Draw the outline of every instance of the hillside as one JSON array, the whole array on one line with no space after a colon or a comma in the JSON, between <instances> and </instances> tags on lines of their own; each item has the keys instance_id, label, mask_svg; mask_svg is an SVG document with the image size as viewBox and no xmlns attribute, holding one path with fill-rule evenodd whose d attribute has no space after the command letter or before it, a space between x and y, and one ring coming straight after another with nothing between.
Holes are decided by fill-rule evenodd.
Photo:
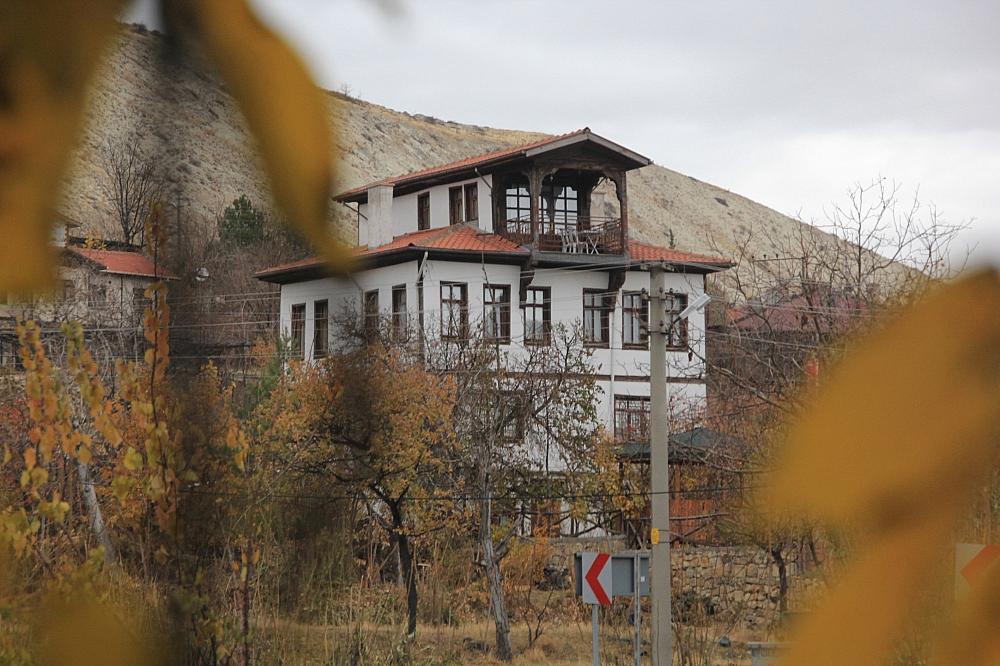
<instances>
[{"instance_id":1,"label":"hillside","mask_svg":"<svg viewBox=\"0 0 1000 666\"><path fill-rule=\"evenodd\" d=\"M119 45L111 55L90 101L88 128L75 157L74 168L66 186L63 207L66 214L82 223L84 234L111 236L110 210L101 191L100 151L109 138L135 132L182 190L182 212L194 225L209 225L228 203L244 192L256 200L265 199L267 186L235 103L214 76L187 66L165 66L158 57L163 37L136 27L124 27ZM751 236L749 250L757 257L778 253L781 242L799 234L803 224L742 196L655 164L629 176L630 226L635 239L660 244L674 243L680 249L737 255L736 239ZM473 126L395 111L378 105L329 92L329 115L338 132L339 151L342 159L337 180L338 190L396 174L539 138L538 133ZM342 208L334 212L345 237L350 237L351 217ZM809 226L805 230L824 238L831 238ZM643 145L630 146L642 153Z\"/></svg>"}]
</instances>

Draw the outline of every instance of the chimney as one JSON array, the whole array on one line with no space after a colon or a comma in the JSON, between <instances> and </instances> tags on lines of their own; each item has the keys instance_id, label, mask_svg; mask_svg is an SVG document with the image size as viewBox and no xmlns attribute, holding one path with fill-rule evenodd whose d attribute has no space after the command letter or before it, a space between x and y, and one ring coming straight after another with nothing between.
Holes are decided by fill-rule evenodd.
<instances>
[{"instance_id":1,"label":"chimney","mask_svg":"<svg viewBox=\"0 0 1000 666\"><path fill-rule=\"evenodd\" d=\"M591 217L599 219L605 217L607 213L606 208L606 191L594 189L591 194L591 202L590 213Z\"/></svg>"},{"instance_id":2,"label":"chimney","mask_svg":"<svg viewBox=\"0 0 1000 666\"><path fill-rule=\"evenodd\" d=\"M393 194L393 185L377 184L368 188L367 231L367 246L372 247L377 247L391 242L393 238L393 221L392 216Z\"/></svg>"}]
</instances>

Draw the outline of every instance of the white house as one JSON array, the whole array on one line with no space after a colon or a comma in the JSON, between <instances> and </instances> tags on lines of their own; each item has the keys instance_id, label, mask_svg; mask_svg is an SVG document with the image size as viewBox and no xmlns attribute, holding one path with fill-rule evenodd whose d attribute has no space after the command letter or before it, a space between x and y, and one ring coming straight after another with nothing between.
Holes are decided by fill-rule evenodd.
<instances>
[{"instance_id":1,"label":"white house","mask_svg":"<svg viewBox=\"0 0 1000 666\"><path fill-rule=\"evenodd\" d=\"M14 328L18 319L32 319L37 320L46 332L58 332L59 324L69 321L81 321L87 334L115 340L115 355L135 353L133 342L141 338L142 316L148 301L143 293L154 281L177 279L135 248L91 248L68 236L66 230L79 225L63 217L54 228L51 243L60 252L59 280L55 292L27 297L18 297L0 292L0 367L16 367L18 363L18 343Z\"/></svg>"},{"instance_id":2,"label":"white house","mask_svg":"<svg viewBox=\"0 0 1000 666\"><path fill-rule=\"evenodd\" d=\"M626 174L651 163L647 158L584 129L575 132L380 181L340 194L336 200L358 207L358 266L349 277L333 275L317 257L273 267L258 273L260 279L280 285L280 329L306 361L326 355L341 340L332 318L343 310L385 317L398 327L417 321L426 335L460 339L470 331L470 320L482 322L479 331L512 350L546 343L550 329L559 322L582 327L601 391L599 413L608 430L624 441L645 438L649 406L649 348L643 324L648 320L648 305L640 291L649 288L648 264L655 262L668 267L667 286L675 295L667 318L672 320L667 375L672 410L704 406L704 312L694 311L684 322L676 315L705 291L705 276L732 265L724 259L644 244L629 239Z\"/></svg>"}]
</instances>

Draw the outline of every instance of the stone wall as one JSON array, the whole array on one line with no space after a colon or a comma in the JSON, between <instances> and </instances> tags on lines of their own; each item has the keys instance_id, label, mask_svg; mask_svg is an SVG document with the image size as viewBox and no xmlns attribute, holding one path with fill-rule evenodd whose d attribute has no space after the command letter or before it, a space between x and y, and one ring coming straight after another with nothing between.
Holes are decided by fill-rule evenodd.
<instances>
[{"instance_id":1,"label":"stone wall","mask_svg":"<svg viewBox=\"0 0 1000 666\"><path fill-rule=\"evenodd\" d=\"M680 546L672 549L673 593L678 612L686 613L694 619L707 615L716 616L724 621L735 620L740 624L750 627L768 626L778 619L779 597L779 583L778 568L769 554L761 548L744 546ZM789 592L789 609L796 610L795 600L820 583L812 573L815 569L807 555L796 550L785 553Z\"/></svg>"},{"instance_id":2,"label":"stone wall","mask_svg":"<svg viewBox=\"0 0 1000 666\"><path fill-rule=\"evenodd\" d=\"M674 613L692 623L712 618L750 628L764 628L779 620L779 579L777 566L766 550L753 546L706 546L684 545L672 547L671 554ZM791 549L785 555L789 588L788 607L790 611L803 610L800 600L809 598L822 584L816 568L807 552ZM584 551L618 552L624 550L623 544L614 539L564 539L555 544L553 564L572 562L573 553Z\"/></svg>"}]
</instances>

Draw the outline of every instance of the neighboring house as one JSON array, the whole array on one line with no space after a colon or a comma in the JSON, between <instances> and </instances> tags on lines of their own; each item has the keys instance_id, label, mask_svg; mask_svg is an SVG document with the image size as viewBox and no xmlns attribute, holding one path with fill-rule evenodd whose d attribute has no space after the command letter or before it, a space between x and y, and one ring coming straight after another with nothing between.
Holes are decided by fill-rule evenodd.
<instances>
[{"instance_id":1,"label":"neighboring house","mask_svg":"<svg viewBox=\"0 0 1000 666\"><path fill-rule=\"evenodd\" d=\"M871 320L873 310L870 299L858 296L854 289L835 289L828 284L796 283L789 285L780 285L765 292L762 297L731 306L725 310L725 323L709 328L707 349L711 362L708 371L709 384L720 388L714 391L713 399L732 397L740 392L721 388L731 381L725 377L738 376L748 386L753 386L767 393L787 389L804 376L807 381L813 381L820 370L821 356L819 352L840 336ZM734 407L730 404L712 409L724 412Z\"/></svg>"},{"instance_id":2,"label":"neighboring house","mask_svg":"<svg viewBox=\"0 0 1000 666\"><path fill-rule=\"evenodd\" d=\"M47 333L57 332L58 326L65 321L82 321L88 338L114 339L112 347L115 355L133 355L136 341L141 338L142 316L148 301L144 294L147 287L157 280L174 280L174 276L164 269L159 268L137 248L119 249L97 249L78 244L80 239L68 238L64 230L72 224L60 224L53 236L53 244L60 249L61 261L56 292L26 299L0 294L0 366L18 365L17 342L14 327L18 319L36 319Z\"/></svg>"},{"instance_id":3,"label":"neighboring house","mask_svg":"<svg viewBox=\"0 0 1000 666\"><path fill-rule=\"evenodd\" d=\"M317 257L265 269L257 277L280 286L280 323L298 355L308 361L323 356L343 342L333 317L343 311L388 319L400 326L418 326L424 335L458 342L475 330L511 350L547 344L553 325L581 326L601 392L598 412L608 432L627 442L638 428L647 433L649 406L649 349L645 330L649 309L640 291L649 288L649 273L643 268L653 261L668 266L667 286L674 296L667 316L670 326L668 365L669 397L674 410L704 407L704 313L695 311L683 322L678 316L688 303L705 292L705 276L732 266L728 260L638 242L628 237L627 173L652 163L647 158L584 129L572 133L372 183L337 196L338 201L358 207L358 265L350 277L333 275Z\"/></svg>"}]
</instances>

